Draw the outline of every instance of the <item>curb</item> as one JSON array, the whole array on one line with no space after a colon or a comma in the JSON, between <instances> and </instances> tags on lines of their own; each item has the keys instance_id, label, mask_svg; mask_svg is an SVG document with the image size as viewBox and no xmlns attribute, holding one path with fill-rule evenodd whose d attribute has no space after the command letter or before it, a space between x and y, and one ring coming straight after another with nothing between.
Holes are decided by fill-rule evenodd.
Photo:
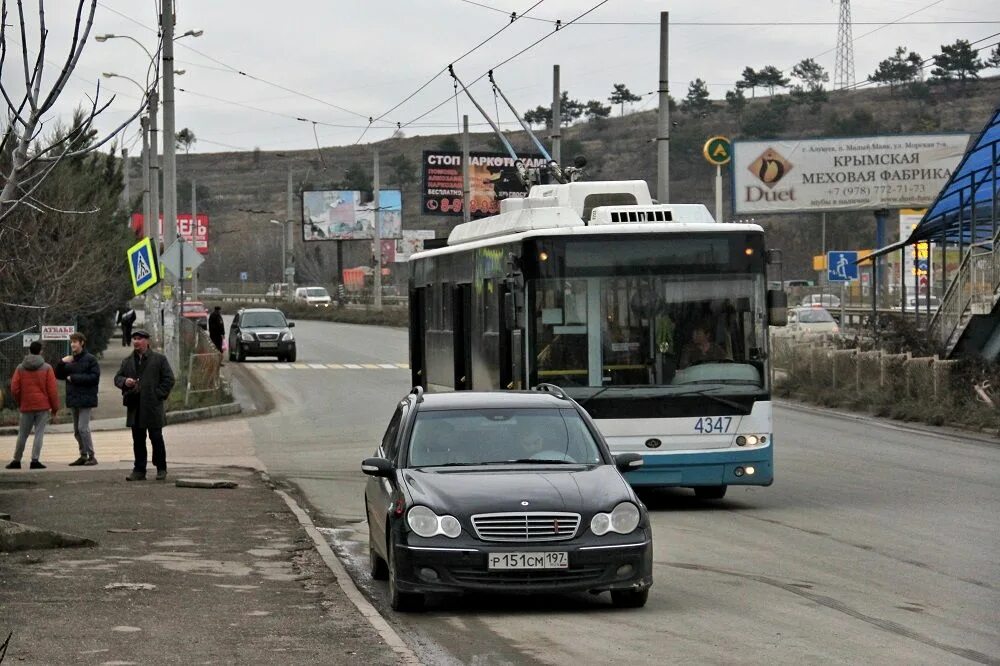
<instances>
[{"instance_id":1,"label":"curb","mask_svg":"<svg viewBox=\"0 0 1000 666\"><path fill-rule=\"evenodd\" d=\"M166 424L170 425L194 421L218 418L239 414L243 411L241 404L237 402L187 410L170 412L166 412ZM16 436L18 432L18 426L2 426L0 430L0 436ZM122 430L127 429L123 426Z\"/></svg>"},{"instance_id":2,"label":"curb","mask_svg":"<svg viewBox=\"0 0 1000 666\"><path fill-rule=\"evenodd\" d=\"M339 585L347 597L386 643L399 657L400 663L417 666L423 664L413 651L407 645L374 606L364 597L327 542L319 532L311 519L292 497L282 490L274 490L285 502L312 540L321 558L334 575ZM270 477L262 473L261 478L270 485Z\"/></svg>"},{"instance_id":3,"label":"curb","mask_svg":"<svg viewBox=\"0 0 1000 666\"><path fill-rule=\"evenodd\" d=\"M775 405L796 411L830 417L836 417L848 419L861 423L868 423L904 432L950 438L955 440L976 442L1000 447L1000 439L976 431L945 427L923 426L853 412L821 407L809 404L781 399L772 400Z\"/></svg>"}]
</instances>

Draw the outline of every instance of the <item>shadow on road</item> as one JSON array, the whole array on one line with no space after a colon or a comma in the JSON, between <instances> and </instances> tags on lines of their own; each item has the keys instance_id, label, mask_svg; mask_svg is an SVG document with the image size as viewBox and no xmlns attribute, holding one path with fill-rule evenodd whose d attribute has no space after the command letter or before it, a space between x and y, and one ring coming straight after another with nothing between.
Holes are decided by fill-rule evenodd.
<instances>
[{"instance_id":1,"label":"shadow on road","mask_svg":"<svg viewBox=\"0 0 1000 666\"><path fill-rule=\"evenodd\" d=\"M646 489L635 489L641 500L650 511L717 511L754 510L760 508L752 504L729 498L718 500L701 499L695 496L691 490L686 488Z\"/></svg>"}]
</instances>

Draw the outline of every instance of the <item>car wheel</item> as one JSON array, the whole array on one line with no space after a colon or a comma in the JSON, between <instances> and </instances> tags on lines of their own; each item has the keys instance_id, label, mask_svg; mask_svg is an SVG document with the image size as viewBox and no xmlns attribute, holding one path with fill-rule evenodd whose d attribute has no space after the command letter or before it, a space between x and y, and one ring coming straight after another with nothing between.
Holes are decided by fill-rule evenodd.
<instances>
[{"instance_id":1,"label":"car wheel","mask_svg":"<svg viewBox=\"0 0 1000 666\"><path fill-rule=\"evenodd\" d=\"M424 595L417 593L408 593L399 591L397 584L397 580L398 574L396 569L395 556L395 538L391 537L387 544L388 552L388 575L389 599L391 608L395 611L400 612L409 612L418 611L423 608L424 600Z\"/></svg>"},{"instance_id":2,"label":"car wheel","mask_svg":"<svg viewBox=\"0 0 1000 666\"><path fill-rule=\"evenodd\" d=\"M246 356L245 351L242 344L237 343L236 354L236 361L241 363L246 360Z\"/></svg>"},{"instance_id":3,"label":"car wheel","mask_svg":"<svg viewBox=\"0 0 1000 666\"><path fill-rule=\"evenodd\" d=\"M294 363L296 360L296 352L294 349L286 356L287 362Z\"/></svg>"},{"instance_id":4,"label":"car wheel","mask_svg":"<svg viewBox=\"0 0 1000 666\"><path fill-rule=\"evenodd\" d=\"M228 351L228 355L229 361L233 362L234 361L236 360L235 352L233 348L234 347L229 347Z\"/></svg>"},{"instance_id":5,"label":"car wheel","mask_svg":"<svg viewBox=\"0 0 1000 666\"><path fill-rule=\"evenodd\" d=\"M640 608L646 605L649 594L649 587L641 590L611 590L611 596L614 606L620 608Z\"/></svg>"},{"instance_id":6,"label":"car wheel","mask_svg":"<svg viewBox=\"0 0 1000 666\"><path fill-rule=\"evenodd\" d=\"M727 491L727 485L719 485L717 486L705 486L695 487L694 490L696 497L703 499L722 499L725 495Z\"/></svg>"}]
</instances>

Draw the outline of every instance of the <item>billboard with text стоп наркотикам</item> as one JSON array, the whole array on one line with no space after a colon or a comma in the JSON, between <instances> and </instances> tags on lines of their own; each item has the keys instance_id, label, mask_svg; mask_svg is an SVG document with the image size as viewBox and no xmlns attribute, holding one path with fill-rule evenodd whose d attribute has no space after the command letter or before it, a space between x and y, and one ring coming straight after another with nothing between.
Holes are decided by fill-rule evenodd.
<instances>
[{"instance_id":1,"label":"billboard with text \u0441\u0442\u043e\u043f \u043d\u0430\u0440\u043a\u043e\u0442\u0438\u043a\u0430\u043c","mask_svg":"<svg viewBox=\"0 0 1000 666\"><path fill-rule=\"evenodd\" d=\"M524 197L527 193L518 177L514 160L508 154L470 151L470 204L471 218L476 219L500 213L500 200L510 197ZM426 215L461 216L463 205L462 153L449 151L424 151L423 156L423 180L422 213ZM545 166L546 162L542 155L530 154L519 157L527 169L536 169Z\"/></svg>"}]
</instances>

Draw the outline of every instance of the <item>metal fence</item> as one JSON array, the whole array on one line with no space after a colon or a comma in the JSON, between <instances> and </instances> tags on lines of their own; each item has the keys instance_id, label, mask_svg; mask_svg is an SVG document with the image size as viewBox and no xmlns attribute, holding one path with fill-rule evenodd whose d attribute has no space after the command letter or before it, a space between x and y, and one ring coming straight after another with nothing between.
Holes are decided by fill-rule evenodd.
<instances>
[{"instance_id":1,"label":"metal fence","mask_svg":"<svg viewBox=\"0 0 1000 666\"><path fill-rule=\"evenodd\" d=\"M8 332L0 332L0 409L18 409L11 394L11 383L14 372L21 363L28 352L28 347L24 345L25 335L39 333L39 327L35 325L20 331ZM48 363L54 367L60 358L70 353L69 341L44 341L43 345L42 354ZM63 390L61 381L59 385L61 395Z\"/></svg>"},{"instance_id":2,"label":"metal fence","mask_svg":"<svg viewBox=\"0 0 1000 666\"><path fill-rule=\"evenodd\" d=\"M184 406L189 406L193 395L216 392L226 390L221 374L222 356L211 341L206 331L191 320L181 318L180 323L182 368L176 369L184 386Z\"/></svg>"}]
</instances>

